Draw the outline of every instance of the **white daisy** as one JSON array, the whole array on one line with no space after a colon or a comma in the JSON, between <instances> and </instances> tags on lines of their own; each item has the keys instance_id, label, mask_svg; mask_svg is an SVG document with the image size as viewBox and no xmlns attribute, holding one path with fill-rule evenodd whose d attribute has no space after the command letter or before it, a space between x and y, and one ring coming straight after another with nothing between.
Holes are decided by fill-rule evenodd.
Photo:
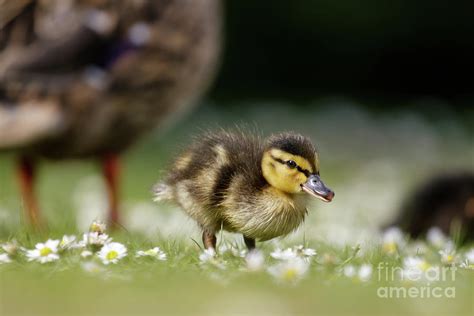
<instances>
[{"instance_id":1,"label":"white daisy","mask_svg":"<svg viewBox=\"0 0 474 316\"><path fill-rule=\"evenodd\" d=\"M444 264L451 264L455 262L457 258L457 256L454 250L450 249L443 249L445 250L440 250L439 253L441 257L441 262Z\"/></svg>"},{"instance_id":2,"label":"white daisy","mask_svg":"<svg viewBox=\"0 0 474 316\"><path fill-rule=\"evenodd\" d=\"M387 254L391 255L396 253L405 246L406 242L403 232L397 227L391 227L385 231L382 237L382 251Z\"/></svg>"},{"instance_id":3,"label":"white daisy","mask_svg":"<svg viewBox=\"0 0 474 316\"><path fill-rule=\"evenodd\" d=\"M361 265L358 272L358 279L364 282L368 281L371 279L373 270L372 265L368 264L365 264Z\"/></svg>"},{"instance_id":4,"label":"white daisy","mask_svg":"<svg viewBox=\"0 0 474 316\"><path fill-rule=\"evenodd\" d=\"M203 251L199 256L200 262L203 267L212 266L216 267L222 270L226 268L225 264L227 263L221 259L217 257L215 250L212 248L208 248Z\"/></svg>"},{"instance_id":5,"label":"white daisy","mask_svg":"<svg viewBox=\"0 0 474 316\"><path fill-rule=\"evenodd\" d=\"M127 248L123 245L119 243L115 242L111 242L104 245L98 253L98 257L102 260L103 263L107 265L111 263L115 264L121 259L127 256Z\"/></svg>"},{"instance_id":6,"label":"white daisy","mask_svg":"<svg viewBox=\"0 0 474 316\"><path fill-rule=\"evenodd\" d=\"M461 262L459 266L461 267L461 268L474 270L474 264L471 264L467 259L462 262Z\"/></svg>"},{"instance_id":7,"label":"white daisy","mask_svg":"<svg viewBox=\"0 0 474 316\"><path fill-rule=\"evenodd\" d=\"M403 269L400 274L400 278L404 281L417 281L422 279L425 273L431 266L425 259L418 257L406 257L403 261Z\"/></svg>"},{"instance_id":8,"label":"white daisy","mask_svg":"<svg viewBox=\"0 0 474 316\"><path fill-rule=\"evenodd\" d=\"M62 249L70 249L75 248L79 245L75 242L76 240L76 236L72 235L64 235L61 240L59 244L59 248Z\"/></svg>"},{"instance_id":9,"label":"white daisy","mask_svg":"<svg viewBox=\"0 0 474 316\"><path fill-rule=\"evenodd\" d=\"M11 260L8 254L7 253L4 253L0 254L0 264L10 263L11 261Z\"/></svg>"},{"instance_id":10,"label":"white daisy","mask_svg":"<svg viewBox=\"0 0 474 316\"><path fill-rule=\"evenodd\" d=\"M106 230L106 224L100 221L96 221L98 220L94 221L93 221L91 225L90 224L89 232L96 232L100 234L104 234Z\"/></svg>"},{"instance_id":11,"label":"white daisy","mask_svg":"<svg viewBox=\"0 0 474 316\"><path fill-rule=\"evenodd\" d=\"M355 276L357 272L355 266L351 265L346 265L343 269L343 273L345 277L351 278L355 277Z\"/></svg>"},{"instance_id":12,"label":"white daisy","mask_svg":"<svg viewBox=\"0 0 474 316\"><path fill-rule=\"evenodd\" d=\"M94 232L90 232L88 233L84 233L83 238L83 244L93 246L102 246L106 244L111 242L113 240L108 235L104 233Z\"/></svg>"},{"instance_id":13,"label":"white daisy","mask_svg":"<svg viewBox=\"0 0 474 316\"><path fill-rule=\"evenodd\" d=\"M291 260L297 258L302 258L308 260L312 257L316 255L316 251L313 249L309 248L305 248L301 245L297 245L299 246L295 246L292 248L288 248L284 250L282 250L278 248L270 254L273 258L280 260Z\"/></svg>"},{"instance_id":14,"label":"white daisy","mask_svg":"<svg viewBox=\"0 0 474 316\"><path fill-rule=\"evenodd\" d=\"M19 248L20 248L17 241L16 240L12 240L9 242L7 242L3 244L1 246L4 251L11 256L13 256L17 254Z\"/></svg>"},{"instance_id":15,"label":"white daisy","mask_svg":"<svg viewBox=\"0 0 474 316\"><path fill-rule=\"evenodd\" d=\"M136 252L136 257L152 257L158 259L156 260L160 260L164 261L167 259L167 255L158 247L154 247L154 248L143 251L141 250Z\"/></svg>"},{"instance_id":16,"label":"white daisy","mask_svg":"<svg viewBox=\"0 0 474 316\"><path fill-rule=\"evenodd\" d=\"M465 260L459 265L463 268L470 269L474 269L474 247L464 254L464 256Z\"/></svg>"},{"instance_id":17,"label":"white daisy","mask_svg":"<svg viewBox=\"0 0 474 316\"><path fill-rule=\"evenodd\" d=\"M33 261L35 260L43 264L49 262L54 261L59 259L59 255L57 254L58 250L59 240L48 240L44 243L40 243L36 244L35 249L31 250L27 250L26 255L29 261Z\"/></svg>"},{"instance_id":18,"label":"white daisy","mask_svg":"<svg viewBox=\"0 0 474 316\"><path fill-rule=\"evenodd\" d=\"M216 253L214 249L212 248L207 248L209 249L205 249L199 256L199 260L200 258L201 263L205 263L210 261L214 259L216 255Z\"/></svg>"},{"instance_id":19,"label":"white daisy","mask_svg":"<svg viewBox=\"0 0 474 316\"><path fill-rule=\"evenodd\" d=\"M448 237L442 232L440 228L436 227L431 227L428 232L426 237L428 242L428 243L437 248L440 249L446 246L446 244L450 241Z\"/></svg>"},{"instance_id":20,"label":"white daisy","mask_svg":"<svg viewBox=\"0 0 474 316\"><path fill-rule=\"evenodd\" d=\"M250 271L258 271L262 269L264 265L265 258L262 252L258 250L253 250L249 252L245 258L247 269Z\"/></svg>"},{"instance_id":21,"label":"white daisy","mask_svg":"<svg viewBox=\"0 0 474 316\"><path fill-rule=\"evenodd\" d=\"M299 255L305 257L311 257L316 255L317 254L315 250L311 248L304 248L304 246L302 245L297 245L299 246L295 246L295 248L294 248Z\"/></svg>"},{"instance_id":22,"label":"white daisy","mask_svg":"<svg viewBox=\"0 0 474 316\"><path fill-rule=\"evenodd\" d=\"M299 280L303 278L303 277L308 271L310 263L305 260L301 258L297 257L292 259L283 261L269 268L268 267L268 272L273 276L280 281L294 283Z\"/></svg>"},{"instance_id":23,"label":"white daisy","mask_svg":"<svg viewBox=\"0 0 474 316\"><path fill-rule=\"evenodd\" d=\"M222 243L218 248L218 253L223 254L230 252L233 256L238 257L244 258L246 256L247 252L247 250L246 249L240 250L239 249L236 245L226 243Z\"/></svg>"},{"instance_id":24,"label":"white daisy","mask_svg":"<svg viewBox=\"0 0 474 316\"><path fill-rule=\"evenodd\" d=\"M474 248L471 249L467 252L465 254L466 259L472 264L474 264Z\"/></svg>"},{"instance_id":25,"label":"white daisy","mask_svg":"<svg viewBox=\"0 0 474 316\"><path fill-rule=\"evenodd\" d=\"M284 250L277 248L276 250L271 253L270 252L270 256L276 259L281 260L290 260L295 259L298 257L297 252L292 249L293 248L288 248Z\"/></svg>"},{"instance_id":26,"label":"white daisy","mask_svg":"<svg viewBox=\"0 0 474 316\"><path fill-rule=\"evenodd\" d=\"M342 272L345 277L352 279L355 281L359 281L366 282L370 280L372 275L372 271L373 271L372 265L368 264L363 264L359 267L357 267L351 264L344 266Z\"/></svg>"}]
</instances>

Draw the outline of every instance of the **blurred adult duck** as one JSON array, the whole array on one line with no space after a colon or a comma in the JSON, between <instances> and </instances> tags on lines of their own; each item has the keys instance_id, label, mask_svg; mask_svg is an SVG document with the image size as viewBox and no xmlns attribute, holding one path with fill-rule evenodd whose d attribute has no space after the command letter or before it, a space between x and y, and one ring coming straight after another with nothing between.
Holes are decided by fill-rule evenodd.
<instances>
[{"instance_id":1,"label":"blurred adult duck","mask_svg":"<svg viewBox=\"0 0 474 316\"><path fill-rule=\"evenodd\" d=\"M34 193L33 185L37 160L42 159L92 158L100 161L108 189L110 206L109 219L112 223L119 223L118 202L119 155L143 134L189 108L209 85L215 71L219 49L220 27L220 11L219 0L42 0L35 1L19 0L12 1L0 0L0 151L15 150L19 155L18 173L28 219L35 225L39 224L39 209Z\"/></svg>"}]
</instances>

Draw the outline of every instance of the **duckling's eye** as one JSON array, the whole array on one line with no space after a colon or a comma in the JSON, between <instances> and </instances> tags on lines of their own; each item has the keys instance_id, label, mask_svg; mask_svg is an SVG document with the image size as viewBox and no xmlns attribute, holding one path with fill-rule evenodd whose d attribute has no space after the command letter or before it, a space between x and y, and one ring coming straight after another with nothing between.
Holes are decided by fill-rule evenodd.
<instances>
[{"instance_id":1,"label":"duckling's eye","mask_svg":"<svg viewBox=\"0 0 474 316\"><path fill-rule=\"evenodd\" d=\"M289 161L286 161L287 166L292 169L296 167L297 166L296 162L292 160L287 160Z\"/></svg>"}]
</instances>

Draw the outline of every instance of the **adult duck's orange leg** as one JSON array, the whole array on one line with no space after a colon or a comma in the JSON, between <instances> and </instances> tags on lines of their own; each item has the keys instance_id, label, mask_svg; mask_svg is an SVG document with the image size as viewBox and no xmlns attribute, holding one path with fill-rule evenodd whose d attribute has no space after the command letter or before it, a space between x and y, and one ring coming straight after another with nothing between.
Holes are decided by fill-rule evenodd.
<instances>
[{"instance_id":1,"label":"adult duck's orange leg","mask_svg":"<svg viewBox=\"0 0 474 316\"><path fill-rule=\"evenodd\" d=\"M108 196L109 207L108 220L110 227L115 227L119 226L120 222L119 209L119 190L120 168L120 163L118 155L108 155L103 158L102 163L102 170L103 174L106 184Z\"/></svg>"},{"instance_id":2,"label":"adult duck's orange leg","mask_svg":"<svg viewBox=\"0 0 474 316\"><path fill-rule=\"evenodd\" d=\"M37 229L40 225L40 218L39 209L37 201L34 190L35 172L36 170L34 160L30 158L26 157L21 157L18 162L18 167L17 167L19 183L22 196L24 202L24 206L26 210L28 219L31 225Z\"/></svg>"}]
</instances>

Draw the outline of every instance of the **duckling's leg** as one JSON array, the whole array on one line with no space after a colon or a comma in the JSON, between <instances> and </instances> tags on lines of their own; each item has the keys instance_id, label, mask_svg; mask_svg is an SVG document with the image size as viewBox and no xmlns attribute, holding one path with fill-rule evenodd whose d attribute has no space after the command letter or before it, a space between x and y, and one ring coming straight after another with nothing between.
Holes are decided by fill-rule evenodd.
<instances>
[{"instance_id":1,"label":"duckling's leg","mask_svg":"<svg viewBox=\"0 0 474 316\"><path fill-rule=\"evenodd\" d=\"M245 235L244 237L244 241L249 251L254 250L256 246L255 239L246 237Z\"/></svg>"},{"instance_id":2,"label":"duckling's leg","mask_svg":"<svg viewBox=\"0 0 474 316\"><path fill-rule=\"evenodd\" d=\"M18 176L20 187L21 192L24 202L27 213L28 219L31 225L35 228L39 228L40 224L40 220L39 209L34 190L35 170L36 170L34 161L30 158L26 157L21 157L18 162Z\"/></svg>"},{"instance_id":3,"label":"duckling's leg","mask_svg":"<svg viewBox=\"0 0 474 316\"><path fill-rule=\"evenodd\" d=\"M109 208L108 218L108 222L111 228L115 228L120 224L120 220L118 207L119 203L119 188L120 168L119 159L118 155L112 154L104 157L102 161L102 170L104 178L105 178L108 196Z\"/></svg>"},{"instance_id":4,"label":"duckling's leg","mask_svg":"<svg viewBox=\"0 0 474 316\"><path fill-rule=\"evenodd\" d=\"M215 234L209 231L205 230L204 231L202 237L203 242L205 249L211 249L209 248L215 249L216 247L217 238L216 238Z\"/></svg>"}]
</instances>

